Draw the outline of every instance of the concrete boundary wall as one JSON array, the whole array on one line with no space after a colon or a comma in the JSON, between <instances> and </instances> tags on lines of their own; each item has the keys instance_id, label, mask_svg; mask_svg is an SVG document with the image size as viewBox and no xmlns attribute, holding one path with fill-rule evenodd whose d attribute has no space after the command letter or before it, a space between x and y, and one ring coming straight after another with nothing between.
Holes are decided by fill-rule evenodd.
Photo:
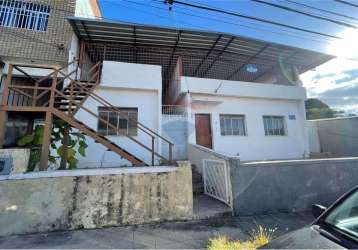
<instances>
[{"instance_id":1,"label":"concrete boundary wall","mask_svg":"<svg viewBox=\"0 0 358 250\"><path fill-rule=\"evenodd\" d=\"M202 174L203 164L202 160L205 159L222 160L226 161L227 165L231 165L231 167L235 167L239 165L240 163L240 158L237 156L230 156L220 153L217 152L208 148L195 144L190 144L189 142L188 147L188 158L195 167L195 170L201 174Z\"/></svg>"},{"instance_id":2,"label":"concrete boundary wall","mask_svg":"<svg viewBox=\"0 0 358 250\"><path fill-rule=\"evenodd\" d=\"M0 180L0 236L19 234L88 228L98 228L110 226L138 224L161 221L191 219L192 215L193 203L192 188L191 167L189 162L178 162L178 167L138 167L118 169L87 169L68 171L41 172L6 176L2 176Z\"/></svg>"},{"instance_id":3,"label":"concrete boundary wall","mask_svg":"<svg viewBox=\"0 0 358 250\"><path fill-rule=\"evenodd\" d=\"M294 160L242 163L238 166L231 168L231 181L233 193L234 207L235 214L240 215L246 215L280 212L292 212L310 210L312 204L317 203L328 206L344 193L353 187L358 184L358 158L333 158L335 159Z\"/></svg>"},{"instance_id":4,"label":"concrete boundary wall","mask_svg":"<svg viewBox=\"0 0 358 250\"><path fill-rule=\"evenodd\" d=\"M307 121L308 133L310 141L310 153L328 153L334 157L358 157L358 116L355 117L350 117L336 118L313 120Z\"/></svg>"}]
</instances>

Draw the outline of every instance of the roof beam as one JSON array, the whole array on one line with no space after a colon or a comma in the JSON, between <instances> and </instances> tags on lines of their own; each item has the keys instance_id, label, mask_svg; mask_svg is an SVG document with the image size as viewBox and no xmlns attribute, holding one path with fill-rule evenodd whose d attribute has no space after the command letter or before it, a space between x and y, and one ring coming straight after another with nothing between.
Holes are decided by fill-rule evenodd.
<instances>
[{"instance_id":1,"label":"roof beam","mask_svg":"<svg viewBox=\"0 0 358 250\"><path fill-rule=\"evenodd\" d=\"M137 37L136 26L133 26L133 36L134 40L133 43L134 41L135 56L135 63L137 63L138 59L137 43Z\"/></svg>"},{"instance_id":2,"label":"roof beam","mask_svg":"<svg viewBox=\"0 0 358 250\"><path fill-rule=\"evenodd\" d=\"M199 64L194 71L194 74L195 76L202 65L204 63L211 53L216 46L219 41L222 37L222 34L220 34L215 41L205 56Z\"/></svg>"},{"instance_id":3,"label":"roof beam","mask_svg":"<svg viewBox=\"0 0 358 250\"><path fill-rule=\"evenodd\" d=\"M267 48L271 45L267 44L265 45L256 53L252 56L241 66L239 68L235 70L231 73L229 75L226 79L229 80L236 74L240 72L245 66L258 56Z\"/></svg>"},{"instance_id":4,"label":"roof beam","mask_svg":"<svg viewBox=\"0 0 358 250\"><path fill-rule=\"evenodd\" d=\"M229 40L225 46L213 60L211 64L208 67L203 73L204 76L212 67L216 62L222 55L225 52L227 48L232 42L232 41L236 38L232 36Z\"/></svg>"},{"instance_id":5,"label":"roof beam","mask_svg":"<svg viewBox=\"0 0 358 250\"><path fill-rule=\"evenodd\" d=\"M86 34L90 41L92 41L92 40L91 36L90 36L88 31L85 25L83 20L82 19L81 24Z\"/></svg>"},{"instance_id":6,"label":"roof beam","mask_svg":"<svg viewBox=\"0 0 358 250\"><path fill-rule=\"evenodd\" d=\"M275 65L273 66L272 66L267 70L260 74L258 76L251 80L251 81L255 81L256 80L267 73L268 72L272 70L276 65ZM298 54L299 51L295 50L297 51L295 51L291 53L282 60L284 62L291 58L297 54Z\"/></svg>"}]
</instances>

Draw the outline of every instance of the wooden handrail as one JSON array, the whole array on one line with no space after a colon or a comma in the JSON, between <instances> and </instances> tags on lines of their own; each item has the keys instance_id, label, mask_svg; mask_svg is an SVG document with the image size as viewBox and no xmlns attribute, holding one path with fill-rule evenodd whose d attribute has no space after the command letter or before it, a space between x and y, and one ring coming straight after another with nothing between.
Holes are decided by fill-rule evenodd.
<instances>
[{"instance_id":1,"label":"wooden handrail","mask_svg":"<svg viewBox=\"0 0 358 250\"><path fill-rule=\"evenodd\" d=\"M11 89L13 91L18 92L25 96L26 96L32 99L33 97L33 96L27 93L16 88L8 88Z\"/></svg>"},{"instance_id":2,"label":"wooden handrail","mask_svg":"<svg viewBox=\"0 0 358 250\"><path fill-rule=\"evenodd\" d=\"M153 134L162 139L168 143L174 145L170 141L158 134L154 131L147 127L141 123L135 120L124 114L122 114L122 111L112 105L107 101L103 98L96 94L92 92L87 94L94 99L95 99L94 96L103 102L97 101L101 104L111 108L115 111L119 113L123 117L129 120L130 121L132 121L139 125L143 127L142 129L143 131L143 128L148 130L149 131ZM74 84L75 84L83 91L87 91L81 87L79 83L75 81Z\"/></svg>"},{"instance_id":3,"label":"wooden handrail","mask_svg":"<svg viewBox=\"0 0 358 250\"><path fill-rule=\"evenodd\" d=\"M168 160L166 158L153 150L149 147L145 145L139 141L132 137L126 134L122 134L127 137L141 146L152 153L156 156L164 160ZM102 122L106 124L117 131L118 132L120 132L120 130L112 124L105 120L100 117L89 109L83 106L80 107L88 113L92 115ZM69 98L61 92L57 90L55 90L56 93L62 97L70 101L71 99ZM78 103L74 102L73 104L77 106L79 105Z\"/></svg>"},{"instance_id":4,"label":"wooden handrail","mask_svg":"<svg viewBox=\"0 0 358 250\"><path fill-rule=\"evenodd\" d=\"M15 85L10 85L9 88L27 89L31 89L33 90L37 89L38 90L51 90L51 87L47 87L35 86L31 86Z\"/></svg>"}]
</instances>

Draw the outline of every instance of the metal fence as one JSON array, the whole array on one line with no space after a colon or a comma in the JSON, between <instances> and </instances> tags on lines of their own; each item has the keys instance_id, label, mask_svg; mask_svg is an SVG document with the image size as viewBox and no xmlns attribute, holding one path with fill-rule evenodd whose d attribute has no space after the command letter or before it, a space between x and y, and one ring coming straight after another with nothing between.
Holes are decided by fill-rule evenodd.
<instances>
[{"instance_id":1,"label":"metal fence","mask_svg":"<svg viewBox=\"0 0 358 250\"><path fill-rule=\"evenodd\" d=\"M162 114L165 115L173 115L186 116L187 113L186 108L185 106L181 105L162 105Z\"/></svg>"},{"instance_id":2,"label":"metal fence","mask_svg":"<svg viewBox=\"0 0 358 250\"><path fill-rule=\"evenodd\" d=\"M232 208L233 206L232 197L232 193L229 168L224 160L203 159L203 171L204 189L204 193L217 199L225 203Z\"/></svg>"}]
</instances>

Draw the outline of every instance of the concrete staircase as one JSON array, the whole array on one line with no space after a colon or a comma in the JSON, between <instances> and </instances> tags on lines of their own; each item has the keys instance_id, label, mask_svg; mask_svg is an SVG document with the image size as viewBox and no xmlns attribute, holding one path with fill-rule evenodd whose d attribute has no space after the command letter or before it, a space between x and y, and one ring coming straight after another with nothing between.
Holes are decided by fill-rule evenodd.
<instances>
[{"instance_id":1,"label":"concrete staircase","mask_svg":"<svg viewBox=\"0 0 358 250\"><path fill-rule=\"evenodd\" d=\"M202 176L200 173L195 170L196 169L195 165L192 165L192 178L193 194L195 195L199 195L204 193L204 186Z\"/></svg>"}]
</instances>

